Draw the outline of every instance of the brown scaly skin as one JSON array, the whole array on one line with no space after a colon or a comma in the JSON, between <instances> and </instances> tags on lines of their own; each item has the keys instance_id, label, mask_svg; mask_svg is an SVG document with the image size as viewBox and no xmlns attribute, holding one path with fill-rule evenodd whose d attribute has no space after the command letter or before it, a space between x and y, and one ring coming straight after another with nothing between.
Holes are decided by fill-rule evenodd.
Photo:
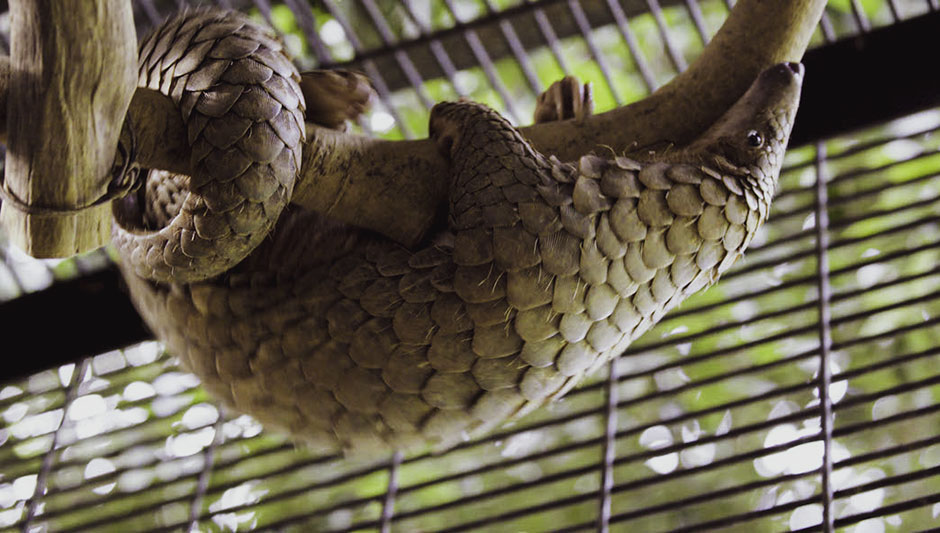
<instances>
[{"instance_id":1,"label":"brown scaly skin","mask_svg":"<svg viewBox=\"0 0 940 533\"><path fill-rule=\"evenodd\" d=\"M741 254L766 216L799 97L803 67L784 63L762 73L742 99L693 144L635 161L622 156L588 155L572 165L548 159L533 151L522 136L496 112L474 103L441 103L432 111L431 130L452 163L448 239L442 234L436 242L453 242L410 251L382 237L330 222L313 213L288 208L270 237L243 262L211 282L156 284L126 275L134 301L159 338L222 400L310 444L354 453L431 444L443 447L498 425L565 394L586 375L609 361L687 296L714 282Z\"/></svg>"},{"instance_id":2,"label":"brown scaly skin","mask_svg":"<svg viewBox=\"0 0 940 533\"><path fill-rule=\"evenodd\" d=\"M299 85L300 75L271 31L238 12L202 9L186 10L165 22L142 42L139 57L139 85L163 92L174 100L186 124L194 174L185 180L185 193L179 201L164 197L163 204L174 203L174 216L166 224L148 228L140 218L141 206L155 200L141 197L147 190L114 204L113 243L137 275L160 282L195 282L220 274L238 263L267 236L290 197L301 165L301 146L305 137L304 98Z\"/></svg>"}]
</instances>

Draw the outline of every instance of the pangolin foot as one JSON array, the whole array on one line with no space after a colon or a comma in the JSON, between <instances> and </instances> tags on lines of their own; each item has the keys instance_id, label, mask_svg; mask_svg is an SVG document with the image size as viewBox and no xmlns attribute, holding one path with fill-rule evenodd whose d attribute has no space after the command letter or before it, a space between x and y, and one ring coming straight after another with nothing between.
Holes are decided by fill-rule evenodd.
<instances>
[{"instance_id":1,"label":"pangolin foot","mask_svg":"<svg viewBox=\"0 0 940 533\"><path fill-rule=\"evenodd\" d=\"M554 83L545 91L539 95L534 115L534 121L537 123L571 119L580 120L593 114L593 105L592 88L590 83L581 84L577 77L567 76Z\"/></svg>"},{"instance_id":2,"label":"pangolin foot","mask_svg":"<svg viewBox=\"0 0 940 533\"><path fill-rule=\"evenodd\" d=\"M301 73L300 87L306 101L306 121L332 129L345 130L346 120L355 120L367 110L376 97L376 92L367 76L348 70L338 69L336 70L317 70Z\"/></svg>"}]
</instances>

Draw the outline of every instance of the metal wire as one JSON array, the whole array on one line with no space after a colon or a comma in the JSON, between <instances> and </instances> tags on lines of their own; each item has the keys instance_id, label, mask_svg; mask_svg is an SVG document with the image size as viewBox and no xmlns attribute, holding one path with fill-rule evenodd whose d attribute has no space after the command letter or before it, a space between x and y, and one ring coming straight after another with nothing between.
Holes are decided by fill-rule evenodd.
<instances>
[{"instance_id":1,"label":"metal wire","mask_svg":"<svg viewBox=\"0 0 940 533\"><path fill-rule=\"evenodd\" d=\"M417 95L425 108L429 109L434 105L424 88L424 83L411 60L404 52L399 51L395 53L395 58L406 77L414 88ZM395 43L395 38L390 28L373 0L361 0L364 7L382 40L386 47Z\"/></svg>"},{"instance_id":2,"label":"metal wire","mask_svg":"<svg viewBox=\"0 0 940 533\"><path fill-rule=\"evenodd\" d=\"M32 530L32 523L36 516L41 500L47 489L46 482L53 468L55 460L54 454L59 439L61 427L66 423L66 415L70 406L77 396L78 386L81 382L88 367L88 361L85 360L75 367L66 389L61 421L59 423L53 433L49 450L43 456L32 497L27 502L26 515L21 528L24 533Z\"/></svg>"},{"instance_id":3,"label":"metal wire","mask_svg":"<svg viewBox=\"0 0 940 533\"><path fill-rule=\"evenodd\" d=\"M366 74L370 79L380 100L398 125L405 138L413 138L414 134L400 114L396 106L392 105L390 91L381 73L373 61L367 60L362 63ZM357 53L362 51L363 47L356 33L340 9L330 0L321 0L324 7L342 28L349 43ZM312 18L308 8L301 10L308 13L307 17L311 22L307 25L313 29ZM403 65L402 70L409 73L415 72ZM308 31L313 35L317 34L312 29ZM430 107L429 100L426 107ZM419 96L422 91L418 90ZM319 40L318 36L313 38ZM404 64L409 65L410 61Z\"/></svg>"},{"instance_id":4,"label":"metal wire","mask_svg":"<svg viewBox=\"0 0 940 533\"><path fill-rule=\"evenodd\" d=\"M381 533L390 533L392 525L392 520L394 513L394 505L396 500L398 488L398 473L402 460L402 452L395 452L392 456L388 469L388 477L389 475L388 487L383 505L381 519Z\"/></svg>"},{"instance_id":5,"label":"metal wire","mask_svg":"<svg viewBox=\"0 0 940 533\"><path fill-rule=\"evenodd\" d=\"M297 22L302 30L308 44L319 62L323 63L327 63L331 61L331 54L317 32L314 19L310 7L299 3L299 0L286 0L287 4L296 15ZM339 19L337 22L342 23Z\"/></svg>"},{"instance_id":6,"label":"metal wire","mask_svg":"<svg viewBox=\"0 0 940 533\"><path fill-rule=\"evenodd\" d=\"M675 69L680 72L684 71L687 67L687 63L681 53L673 42L663 15L662 9L657 0L646 0L654 19L659 33L667 52L669 58Z\"/></svg>"},{"instance_id":7,"label":"metal wire","mask_svg":"<svg viewBox=\"0 0 940 533\"><path fill-rule=\"evenodd\" d=\"M591 31L586 14L577 0L568 0L567 4L570 11L583 36L585 44L590 52L591 57L596 63L602 74L605 81L605 85L616 103L620 105L622 100L615 88L611 75L611 70L603 56L600 52L594 40L591 36Z\"/></svg>"},{"instance_id":8,"label":"metal wire","mask_svg":"<svg viewBox=\"0 0 940 533\"><path fill-rule=\"evenodd\" d=\"M476 31L465 27L461 32L463 37L469 46L475 59L482 69L491 86L496 90L500 97L508 115L511 120L518 120L521 116L516 109L512 98L511 98L505 85L499 78L494 65ZM443 0L446 7L451 17L460 25L460 20L457 15L457 11L452 0Z\"/></svg>"},{"instance_id":9,"label":"metal wire","mask_svg":"<svg viewBox=\"0 0 940 533\"><path fill-rule=\"evenodd\" d=\"M845 487L838 476L893 460L895 465L940 447L937 431L906 434L901 428L931 428L940 421L940 405L927 395L940 384L940 347L922 344L940 328L940 241L935 231L940 210L939 126L932 122L905 134L889 128L853 141L836 140L787 166L766 233L715 291L689 301L608 366L607 376L571 391L562 403L476 440L461 443L445 455L417 454L359 463L296 449L289 442L266 435L228 435L238 415L222 411L215 421L185 426L186 432L213 431L210 443L134 491L119 488L128 477L164 468L168 444L188 410L206 399L189 384L174 392L121 400L128 388L179 370L166 355L146 364L93 372L93 379L75 382L100 359L85 360L68 385L39 379L0 388L0 410L6 421L62 411L63 423L20 439L0 424L0 495L5 481L36 475L36 485L11 528L81 531L103 528L164 531L221 527L216 521L254 513L259 530L463 531L511 527L547 515L556 531L672 530L705 531L758 522L782 530L788 514L808 505L821 505L822 523L791 528L798 531L834 530L889 515L918 516L938 501L935 482L940 468L929 463L884 471L882 476ZM708 41L707 18L731 2L684 0L525 1L505 8L484 0L485 12L470 20L458 16L462 4L449 0L430 3L445 16L425 19L412 2L402 0L400 13L411 29L398 31L374 0L361 0L363 21L351 19L345 4L253 1L259 15L270 22L285 5L295 16L297 28L280 30L303 36L317 66L339 65L316 30L326 17L338 24L356 57L341 64L361 67L376 81L383 104L404 137L415 135L399 90L414 91L424 109L432 102L426 81L445 77L459 96L481 90L459 83L466 70L480 69L483 84L518 121L541 86L536 66L543 49L565 74L588 62L599 70L614 102L629 101L614 65L626 64L647 93L658 86L653 72L670 70L652 60L638 35L656 34L673 69L684 70L688 40ZM73 401L94 394L120 409L152 411L159 399L177 403L154 415L81 438L65 420ZM820 27L825 42L877 26L853 0L847 12L829 10ZM820 460L809 469L765 475L755 473L758 462L821 445ZM713 459L657 472L655 460L715 445ZM788 499L772 497L765 504L725 509L725 503L775 496L774 488L800 485L810 489ZM893 497L873 510L848 509L853 497L890 488ZM93 458L110 463L114 470L68 483L68 472L82 471ZM0 246L0 283L6 276L22 293L24 278ZM158 21L165 3L143 0L134 3L144 24ZM662 446L644 446L643 436L663 429L678 436ZM768 440L773 432L785 427L807 429L782 443ZM734 421L726 429L691 430L715 417ZM227 501L256 484L265 487L258 498ZM903 407L875 418L872 412L890 399ZM610 56L611 36L626 45L621 57ZM894 0L885 0L893 21L905 17ZM378 48L366 47L365 34L378 35ZM861 283L861 272L889 272ZM815 182L809 186L798 176L815 171ZM709 487L695 494L682 490L685 485ZM104 495L91 489L110 485L119 487ZM836 451L854 443L851 456L840 456ZM835 392L843 382L850 387L843 397ZM698 37L676 40L679 30ZM670 375L679 381L659 386Z\"/></svg>"},{"instance_id":10,"label":"metal wire","mask_svg":"<svg viewBox=\"0 0 940 533\"><path fill-rule=\"evenodd\" d=\"M533 12L536 22L541 33L553 56L559 67L565 75L569 75L571 70L561 50L559 40L553 28L551 23L544 10L540 8L536 8ZM525 0L529 2L532 0Z\"/></svg>"},{"instance_id":11,"label":"metal wire","mask_svg":"<svg viewBox=\"0 0 940 533\"><path fill-rule=\"evenodd\" d=\"M851 0L851 9L854 16L860 32L865 32L870 31L871 25L863 8L858 0Z\"/></svg>"},{"instance_id":12,"label":"metal wire","mask_svg":"<svg viewBox=\"0 0 940 533\"><path fill-rule=\"evenodd\" d=\"M823 12L820 22L820 30L826 43L833 43L836 39L835 33L832 22L827 13Z\"/></svg>"},{"instance_id":13,"label":"metal wire","mask_svg":"<svg viewBox=\"0 0 940 533\"><path fill-rule=\"evenodd\" d=\"M599 494L599 505L597 530L602 533L608 532L611 518L611 493L614 483L614 474L613 469L616 456L615 442L618 418L617 413L617 406L619 399L617 384L619 380L617 365L615 361L611 361L608 365L608 376L605 386L605 392L607 400L605 408L605 416L606 422L603 446L602 476Z\"/></svg>"},{"instance_id":14,"label":"metal wire","mask_svg":"<svg viewBox=\"0 0 940 533\"><path fill-rule=\"evenodd\" d=\"M888 0L888 6L890 10L892 17L893 21L896 22L900 21L901 19L900 9L896 1L897 0Z\"/></svg>"},{"instance_id":15,"label":"metal wire","mask_svg":"<svg viewBox=\"0 0 940 533\"><path fill-rule=\"evenodd\" d=\"M197 486L190 505L189 522L190 531L198 529L198 519L201 514L203 501L210 482L210 477L215 466L215 453L223 441L223 428L224 416L220 413L217 420L213 426L213 438L211 444L203 451L203 461L204 465L199 474L197 482Z\"/></svg>"},{"instance_id":16,"label":"metal wire","mask_svg":"<svg viewBox=\"0 0 940 533\"><path fill-rule=\"evenodd\" d=\"M617 0L606 0L607 5L620 33L623 38L638 71L642 77L648 91L651 92L655 90L657 86L650 68L645 58L639 51L639 46L636 37L631 29L626 15Z\"/></svg>"},{"instance_id":17,"label":"metal wire","mask_svg":"<svg viewBox=\"0 0 940 533\"><path fill-rule=\"evenodd\" d=\"M440 40L432 37L429 41L430 50L436 62L455 91L461 97L466 96L466 92L456 81L456 69L449 55ZM429 30L426 26L415 13L412 6L411 0L402 0L402 4L408 17L418 28L421 35L424 36L428 35Z\"/></svg>"},{"instance_id":18,"label":"metal wire","mask_svg":"<svg viewBox=\"0 0 940 533\"><path fill-rule=\"evenodd\" d=\"M832 297L831 293L828 250L829 246L829 232L828 197L825 164L825 146L818 142L816 146L815 229L818 298L817 303L820 364L819 370L818 393L821 409L821 431L823 439L823 464L821 468L821 497L823 508L823 526L828 533L834 531L832 472L832 444L833 404L829 393L832 385L831 351L832 341L830 301Z\"/></svg>"},{"instance_id":19,"label":"metal wire","mask_svg":"<svg viewBox=\"0 0 940 533\"><path fill-rule=\"evenodd\" d=\"M499 28L511 52L523 74L530 90L535 94L541 92L542 88L524 48L515 30L509 20L500 17L499 24ZM489 0L482 0L488 13L496 15L497 11Z\"/></svg>"},{"instance_id":20,"label":"metal wire","mask_svg":"<svg viewBox=\"0 0 940 533\"><path fill-rule=\"evenodd\" d=\"M709 40L708 33L705 27L705 23L701 9L697 0L685 0L686 7L692 20L698 35L703 45L707 44Z\"/></svg>"}]
</instances>

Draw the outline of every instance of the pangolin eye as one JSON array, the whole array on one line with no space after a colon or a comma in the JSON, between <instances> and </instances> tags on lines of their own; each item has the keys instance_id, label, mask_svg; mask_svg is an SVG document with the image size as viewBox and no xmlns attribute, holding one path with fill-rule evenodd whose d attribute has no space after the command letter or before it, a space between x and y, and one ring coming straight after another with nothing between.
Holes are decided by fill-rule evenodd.
<instances>
[{"instance_id":1,"label":"pangolin eye","mask_svg":"<svg viewBox=\"0 0 940 533\"><path fill-rule=\"evenodd\" d=\"M762 146L763 142L763 139L760 133L755 130L750 130L747 135L747 141L749 145L754 148L758 148Z\"/></svg>"}]
</instances>

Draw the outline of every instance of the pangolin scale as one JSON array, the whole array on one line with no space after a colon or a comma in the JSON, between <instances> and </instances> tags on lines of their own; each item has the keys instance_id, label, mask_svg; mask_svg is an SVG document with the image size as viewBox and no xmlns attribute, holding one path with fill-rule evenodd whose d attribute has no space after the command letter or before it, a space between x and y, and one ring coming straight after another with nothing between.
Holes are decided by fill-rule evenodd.
<instances>
[{"instance_id":1,"label":"pangolin scale","mask_svg":"<svg viewBox=\"0 0 940 533\"><path fill-rule=\"evenodd\" d=\"M134 231L118 225L125 276L134 302L157 336L217 397L310 445L362 454L390 448L445 447L524 414L565 393L620 352L689 295L715 282L742 254L768 212L799 97L803 67L787 63L765 70L743 97L710 129L689 146L629 158L602 150L569 164L537 153L507 120L483 105L465 102L437 104L431 114L431 134L452 163L448 222L428 245L410 250L384 238L288 205L281 214L269 199L290 192L286 175L299 158L299 134L281 133L271 120L294 121L304 102L289 83L298 76L272 56L282 53L269 34L244 17L192 10L167 23L205 38L177 46L164 29L143 43L141 72L144 83L172 91L182 84L173 74L211 69L220 81L192 83L201 94L178 98L199 123L188 128L205 161L218 149L256 162L203 169L206 174L183 179L154 171L137 199L116 205L117 221L135 220ZM147 225L172 227L185 200L227 222L203 227L237 241L267 226L258 212L278 218L272 233L243 261L202 281L172 280L176 265L134 243L148 237ZM273 132L274 147L253 147L229 127L211 127L213 119L239 124L243 136L256 131ZM162 250L180 250L168 259L186 263L187 246L168 242ZM255 181L258 165L269 165L273 182ZM221 199L203 197L207 183L224 192ZM197 222L188 235L211 241ZM261 113L250 118L229 115L248 108ZM253 214L246 225L238 221L241 210ZM174 190L159 203L153 191ZM240 38L223 46L235 27ZM248 43L256 32L266 37Z\"/></svg>"}]
</instances>

